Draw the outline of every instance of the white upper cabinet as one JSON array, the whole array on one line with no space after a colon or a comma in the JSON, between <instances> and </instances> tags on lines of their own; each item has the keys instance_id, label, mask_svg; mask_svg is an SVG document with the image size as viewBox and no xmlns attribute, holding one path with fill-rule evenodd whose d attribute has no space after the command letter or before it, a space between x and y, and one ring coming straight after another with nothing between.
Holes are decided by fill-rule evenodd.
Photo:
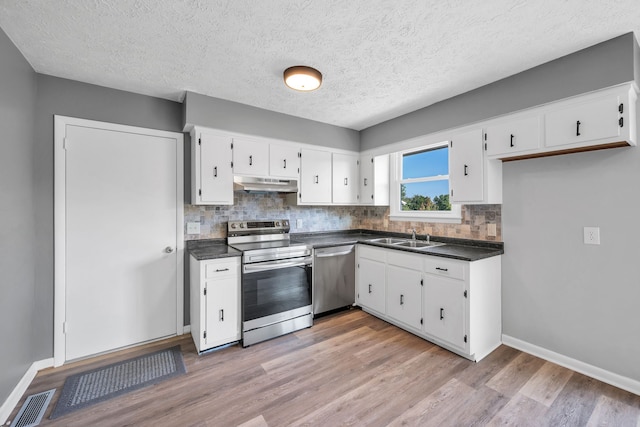
<instances>
[{"instance_id":1,"label":"white upper cabinet","mask_svg":"<svg viewBox=\"0 0 640 427\"><path fill-rule=\"evenodd\" d=\"M269 176L277 178L283 178L298 179L299 175L300 161L299 155L301 150L296 146L286 145L270 144L269 149Z\"/></svg>"},{"instance_id":2,"label":"white upper cabinet","mask_svg":"<svg viewBox=\"0 0 640 427\"><path fill-rule=\"evenodd\" d=\"M541 134L541 122L542 120L540 116L535 116L520 119L507 121L503 123L488 126L485 132L485 137L486 151L488 156L510 156L514 153L537 149L540 147Z\"/></svg>"},{"instance_id":3,"label":"white upper cabinet","mask_svg":"<svg viewBox=\"0 0 640 427\"><path fill-rule=\"evenodd\" d=\"M484 174L483 169L484 159L483 154L482 131L479 129L453 136L450 142L450 168L449 172L451 189L450 198L451 202L481 202L483 199L483 188Z\"/></svg>"},{"instance_id":4,"label":"white upper cabinet","mask_svg":"<svg viewBox=\"0 0 640 427\"><path fill-rule=\"evenodd\" d=\"M359 175L359 156L356 154L348 154L332 153L332 198L333 204L357 204L359 200L359 187L358 183Z\"/></svg>"},{"instance_id":5,"label":"white upper cabinet","mask_svg":"<svg viewBox=\"0 0 640 427\"><path fill-rule=\"evenodd\" d=\"M373 155L364 155L360 157L360 204L368 205L385 206L389 206L389 155L371 156Z\"/></svg>"},{"instance_id":6,"label":"white upper cabinet","mask_svg":"<svg viewBox=\"0 0 640 427\"><path fill-rule=\"evenodd\" d=\"M619 97L614 95L586 101L546 114L545 118L546 124L546 146L550 147L561 146L605 139L617 139L620 135L625 122L623 118L624 104L620 101Z\"/></svg>"},{"instance_id":7,"label":"white upper cabinet","mask_svg":"<svg viewBox=\"0 0 640 427\"><path fill-rule=\"evenodd\" d=\"M269 174L269 144L265 141L240 138L233 138L233 173L236 175L243 175L255 177L267 177Z\"/></svg>"},{"instance_id":8,"label":"white upper cabinet","mask_svg":"<svg viewBox=\"0 0 640 427\"><path fill-rule=\"evenodd\" d=\"M196 205L233 205L233 199L232 141L231 137L218 135L214 133L204 132L194 127L191 133L191 142L192 148L191 157L192 175L191 202Z\"/></svg>"},{"instance_id":9,"label":"white upper cabinet","mask_svg":"<svg viewBox=\"0 0 640 427\"><path fill-rule=\"evenodd\" d=\"M329 151L325 151L303 148L301 149L300 178L298 200L298 204L331 204L332 180L332 153Z\"/></svg>"}]
</instances>

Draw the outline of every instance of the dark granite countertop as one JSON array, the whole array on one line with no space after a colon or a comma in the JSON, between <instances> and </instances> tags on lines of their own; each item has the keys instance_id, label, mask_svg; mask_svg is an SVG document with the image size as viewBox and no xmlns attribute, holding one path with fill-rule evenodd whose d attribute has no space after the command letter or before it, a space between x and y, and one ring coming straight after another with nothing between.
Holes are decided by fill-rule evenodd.
<instances>
[{"instance_id":1,"label":"dark granite countertop","mask_svg":"<svg viewBox=\"0 0 640 427\"><path fill-rule=\"evenodd\" d=\"M232 248L226 244L226 239L208 239L204 240L197 240L187 241L186 248L188 252L198 260L205 260L232 257L238 257L242 255L242 252Z\"/></svg>"},{"instance_id":2,"label":"dark granite countertop","mask_svg":"<svg viewBox=\"0 0 640 427\"><path fill-rule=\"evenodd\" d=\"M389 237L410 238L409 234L383 232L368 230L346 230L348 231L334 232L304 233L291 234L291 239L304 242L316 249L320 248L360 243L380 247L433 256L443 257L468 261L474 261L504 254L504 246L502 242L493 242L440 237L432 237L431 241L446 243L442 246L436 246L425 249L419 249L369 242L370 238ZM237 256L242 256L241 252L226 245L226 239L201 240L187 241L187 251L198 260L212 259ZM424 240L426 236L419 235L417 240Z\"/></svg>"}]
</instances>

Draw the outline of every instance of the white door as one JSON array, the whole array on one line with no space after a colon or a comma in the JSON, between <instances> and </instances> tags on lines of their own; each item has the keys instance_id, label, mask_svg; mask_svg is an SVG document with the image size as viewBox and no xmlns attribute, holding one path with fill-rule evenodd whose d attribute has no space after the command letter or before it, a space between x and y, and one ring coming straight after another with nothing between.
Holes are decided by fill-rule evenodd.
<instances>
[{"instance_id":1,"label":"white door","mask_svg":"<svg viewBox=\"0 0 640 427\"><path fill-rule=\"evenodd\" d=\"M65 242L65 317L64 322L65 360L70 360L176 334L178 326L178 284L182 282L178 269L180 245L176 224L183 219L178 207L179 179L178 153L182 146L178 139L102 128L66 124L64 138L65 176L64 188Z\"/></svg>"}]
</instances>

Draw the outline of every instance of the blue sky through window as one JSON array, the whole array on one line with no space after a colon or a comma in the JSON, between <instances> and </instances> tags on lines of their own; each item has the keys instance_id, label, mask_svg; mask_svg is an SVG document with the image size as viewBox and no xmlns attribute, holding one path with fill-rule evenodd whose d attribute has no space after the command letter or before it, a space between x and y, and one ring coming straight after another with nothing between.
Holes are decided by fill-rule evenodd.
<instances>
[{"instance_id":1,"label":"blue sky through window","mask_svg":"<svg viewBox=\"0 0 640 427\"><path fill-rule=\"evenodd\" d=\"M441 175L448 175L448 146L435 149L403 155L402 164L402 179L407 179ZM435 196L449 193L449 184L448 180L440 180L438 181L411 183L405 184L406 192L406 196L410 198L417 194L428 196L433 200Z\"/></svg>"}]
</instances>

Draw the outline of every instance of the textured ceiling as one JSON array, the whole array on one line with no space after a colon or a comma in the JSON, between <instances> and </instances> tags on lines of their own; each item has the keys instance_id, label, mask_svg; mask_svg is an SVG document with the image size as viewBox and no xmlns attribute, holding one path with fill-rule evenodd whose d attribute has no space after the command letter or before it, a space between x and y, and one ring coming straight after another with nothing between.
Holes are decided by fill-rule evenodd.
<instances>
[{"instance_id":1,"label":"textured ceiling","mask_svg":"<svg viewBox=\"0 0 640 427\"><path fill-rule=\"evenodd\" d=\"M506 0L465 1L461 0L218 0L0 0L0 25L37 72L158 97L181 101L186 90L331 124L359 130L475 88L630 31L640 34L640 5L637 0L560 0L538 1ZM317 68L325 75L322 87L313 93L298 93L284 87L281 72L291 65L309 65Z\"/></svg>"}]
</instances>

